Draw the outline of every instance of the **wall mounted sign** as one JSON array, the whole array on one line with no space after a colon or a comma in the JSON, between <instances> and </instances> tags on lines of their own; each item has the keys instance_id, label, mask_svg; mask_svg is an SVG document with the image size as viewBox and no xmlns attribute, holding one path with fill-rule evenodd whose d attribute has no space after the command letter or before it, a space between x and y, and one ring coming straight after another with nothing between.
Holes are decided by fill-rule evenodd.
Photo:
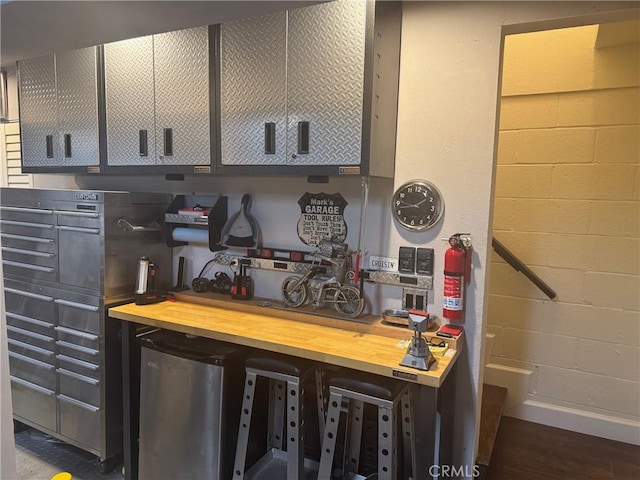
<instances>
[{"instance_id":1,"label":"wall mounted sign","mask_svg":"<svg viewBox=\"0 0 640 480\"><path fill-rule=\"evenodd\" d=\"M394 257L370 256L369 259L369 269L390 272L398 272L398 258Z\"/></svg>"},{"instance_id":2,"label":"wall mounted sign","mask_svg":"<svg viewBox=\"0 0 640 480\"><path fill-rule=\"evenodd\" d=\"M314 194L307 192L298 200L301 210L301 215L298 221L297 228L297 232L301 241L310 246L317 247L321 239L334 239L340 242L345 242L347 234L347 227L344 217L344 210L347 205L347 201L339 193L333 194L320 193Z\"/></svg>"}]
</instances>

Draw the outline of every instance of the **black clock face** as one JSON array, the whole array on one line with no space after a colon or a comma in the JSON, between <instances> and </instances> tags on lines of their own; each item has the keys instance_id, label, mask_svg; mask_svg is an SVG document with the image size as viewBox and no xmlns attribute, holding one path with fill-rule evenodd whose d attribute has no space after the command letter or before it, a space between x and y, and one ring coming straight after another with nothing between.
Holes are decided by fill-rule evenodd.
<instances>
[{"instance_id":1,"label":"black clock face","mask_svg":"<svg viewBox=\"0 0 640 480\"><path fill-rule=\"evenodd\" d=\"M407 229L415 231L425 230L430 228L435 225L442 215L444 208L444 204L439 191L433 184L422 180L415 180L407 183L398 188L394 194L392 202L393 215L401 226Z\"/></svg>"}]
</instances>

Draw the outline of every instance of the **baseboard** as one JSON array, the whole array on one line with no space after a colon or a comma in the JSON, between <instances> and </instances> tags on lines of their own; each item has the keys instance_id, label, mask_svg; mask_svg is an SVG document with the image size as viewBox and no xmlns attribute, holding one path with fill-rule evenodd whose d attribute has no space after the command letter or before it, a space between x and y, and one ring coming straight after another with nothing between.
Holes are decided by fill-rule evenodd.
<instances>
[{"instance_id":1,"label":"baseboard","mask_svg":"<svg viewBox=\"0 0 640 480\"><path fill-rule=\"evenodd\" d=\"M533 422L599 437L636 445L640 445L640 423L615 417L545 403L533 400L527 400L522 403L505 411L505 415Z\"/></svg>"}]
</instances>

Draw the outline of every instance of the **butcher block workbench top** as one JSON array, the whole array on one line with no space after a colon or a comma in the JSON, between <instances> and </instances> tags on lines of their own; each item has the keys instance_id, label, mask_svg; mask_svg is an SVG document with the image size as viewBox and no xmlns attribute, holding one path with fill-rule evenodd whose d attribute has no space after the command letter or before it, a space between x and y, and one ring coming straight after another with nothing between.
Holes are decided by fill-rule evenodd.
<instances>
[{"instance_id":1,"label":"butcher block workbench top","mask_svg":"<svg viewBox=\"0 0 640 480\"><path fill-rule=\"evenodd\" d=\"M444 357L437 357L429 372L399 366L406 350L406 343L399 339L411 339L411 332L397 327L380 326L372 322L366 324L345 320L329 319L297 312L292 316L271 308L229 305L213 300L198 298L196 304L189 295L177 295L178 301L141 306L130 304L109 308L109 316L118 319L285 354L390 377L394 377L437 388L441 386L462 349L463 339L459 337L455 344L458 348L450 348Z\"/></svg>"}]
</instances>

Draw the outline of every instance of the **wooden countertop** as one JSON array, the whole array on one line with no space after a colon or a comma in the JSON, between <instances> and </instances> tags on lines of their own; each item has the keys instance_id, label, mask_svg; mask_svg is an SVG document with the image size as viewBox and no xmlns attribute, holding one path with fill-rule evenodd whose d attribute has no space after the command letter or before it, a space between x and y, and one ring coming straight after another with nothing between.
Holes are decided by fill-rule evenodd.
<instances>
[{"instance_id":1,"label":"wooden countertop","mask_svg":"<svg viewBox=\"0 0 640 480\"><path fill-rule=\"evenodd\" d=\"M288 318L274 309L264 309L265 313L256 313L255 308L251 311L193 303L188 296L178 296L178 301L139 306L132 303L109 308L110 316L118 319L224 341L232 343L305 358L389 377L396 377L433 387L440 387L457 358L464 343L462 338L458 338L457 349L450 348L444 357L437 357L429 372L398 365L406 352L406 346L398 337L398 330L391 327L393 334L387 335L384 330L378 329L373 333L364 332L362 324L343 320L333 322L331 326L325 324ZM411 337L409 330L401 331L407 339Z\"/></svg>"}]
</instances>

